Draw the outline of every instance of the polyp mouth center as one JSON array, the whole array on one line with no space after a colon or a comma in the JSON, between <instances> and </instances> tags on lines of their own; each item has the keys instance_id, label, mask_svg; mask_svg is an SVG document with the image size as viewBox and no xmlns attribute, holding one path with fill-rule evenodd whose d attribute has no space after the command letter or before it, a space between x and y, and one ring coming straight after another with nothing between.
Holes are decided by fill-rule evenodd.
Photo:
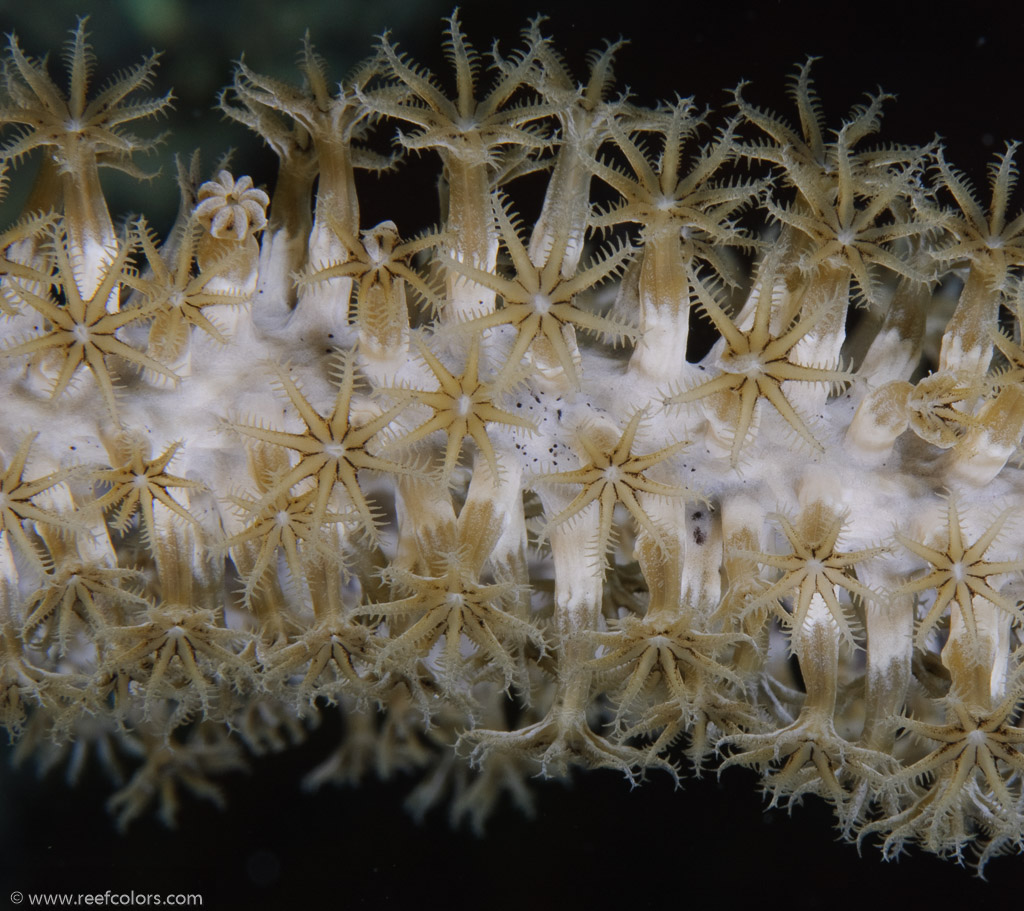
<instances>
[{"instance_id":1,"label":"polyp mouth center","mask_svg":"<svg viewBox=\"0 0 1024 911\"><path fill-rule=\"evenodd\" d=\"M729 359L727 365L730 373L744 375L751 378L756 378L764 373L763 364L759 356L752 354L745 354Z\"/></svg>"},{"instance_id":2,"label":"polyp mouth center","mask_svg":"<svg viewBox=\"0 0 1024 911\"><path fill-rule=\"evenodd\" d=\"M533 296L531 303L535 311L543 315L549 312L553 301L546 294L538 293Z\"/></svg>"}]
</instances>

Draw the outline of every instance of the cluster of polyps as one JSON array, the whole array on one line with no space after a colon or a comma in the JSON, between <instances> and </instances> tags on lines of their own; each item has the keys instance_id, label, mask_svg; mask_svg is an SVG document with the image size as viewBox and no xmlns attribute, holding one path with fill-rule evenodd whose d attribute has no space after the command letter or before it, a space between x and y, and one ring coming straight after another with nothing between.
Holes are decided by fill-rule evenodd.
<instances>
[{"instance_id":1,"label":"cluster of polyps","mask_svg":"<svg viewBox=\"0 0 1024 911\"><path fill-rule=\"evenodd\" d=\"M135 172L132 154L149 145L124 125L165 108L168 99L138 100L154 69L150 58L89 98L90 57L81 24L68 47L68 94L11 38L0 97L4 171L38 150L41 164L22 219L0 236L3 325L0 412L0 715L24 753L137 761L135 773L110 803L127 822L156 794L172 820L177 785L217 799L210 777L242 766L245 754L283 748L323 711L344 713L346 740L310 777L314 783L419 766L426 774L412 801L421 812L450 789L454 816L480 824L504 790L528 805L523 779L579 766L617 768L630 777L718 758L759 769L774 800L817 794L834 804L844 832L956 855L1020 848L1024 818L1019 597L1021 472L1014 462L1024 427L1024 353L1020 341L1024 216L1006 216L1016 174L1013 146L994 162L987 209L936 147L864 146L879 127L884 96L870 96L836 130L826 131L805 64L793 84L800 128L735 94L734 115L712 130L689 98L646 108L612 93L613 45L595 54L581 86L535 23L511 56L490 55L491 88L479 89L481 64L453 16L445 36L455 95L382 39L374 56L335 90L307 43L298 87L239 66L220 108L261 135L281 160L272 196L224 170L201 184L198 159L179 167L181 214L163 242L140 217L115 231L98 179L100 165ZM440 156L443 220L435 230L409 240L394 221L361 225L358 170L396 168L407 151ZM519 177L547 174L547 194L529 232L517 214ZM687 360L689 328L710 323L719 338L696 360ZM396 154L379 151L394 124Z\"/></svg>"}]
</instances>

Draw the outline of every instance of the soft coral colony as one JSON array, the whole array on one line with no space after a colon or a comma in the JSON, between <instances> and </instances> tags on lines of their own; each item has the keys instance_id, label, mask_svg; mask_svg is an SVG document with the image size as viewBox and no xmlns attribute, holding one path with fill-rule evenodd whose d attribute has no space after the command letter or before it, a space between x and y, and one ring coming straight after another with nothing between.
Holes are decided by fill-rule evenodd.
<instances>
[{"instance_id":1,"label":"soft coral colony","mask_svg":"<svg viewBox=\"0 0 1024 911\"><path fill-rule=\"evenodd\" d=\"M815 794L832 803L845 836L984 861L1024 844L1021 612L1020 442L1024 427L1024 215L1010 216L1016 145L994 160L985 201L939 148L877 143L885 96L873 94L830 129L804 63L791 86L795 118L757 108L743 86L721 116L683 98L645 108L614 87L614 44L594 52L580 82L536 21L513 53L477 54L452 16L444 35L451 78L420 69L385 35L373 56L337 87L307 40L293 85L239 65L219 109L260 136L280 160L272 195L222 166L203 176L198 156L179 164L180 214L165 239L134 214L115 226L101 190L101 167L141 174L135 122L164 112L170 97L146 98L156 59L147 59L96 91L83 24L67 45L67 91L11 36L2 69L3 176L22 180L26 158L39 164L21 217L0 236L3 395L0 401L0 716L22 755L75 770L95 755L118 783L109 805L124 824L153 804L172 822L182 789L219 802L217 779L261 753L299 743L323 713L342 712L345 738L308 778L312 784L418 769L411 805L421 813L446 796L454 819L480 825L504 792L529 809L528 778L583 767L679 775L684 766L755 767L774 802ZM440 158L441 223L422 235L360 220L360 195L412 153ZM529 187L547 181L540 212L524 219Z\"/></svg>"}]
</instances>

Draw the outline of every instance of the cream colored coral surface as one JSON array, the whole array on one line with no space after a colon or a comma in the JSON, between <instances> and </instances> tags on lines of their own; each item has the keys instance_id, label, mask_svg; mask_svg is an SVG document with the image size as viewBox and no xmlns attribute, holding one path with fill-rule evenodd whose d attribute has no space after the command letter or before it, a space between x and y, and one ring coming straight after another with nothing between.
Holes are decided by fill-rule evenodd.
<instances>
[{"instance_id":1,"label":"cream colored coral surface","mask_svg":"<svg viewBox=\"0 0 1024 911\"><path fill-rule=\"evenodd\" d=\"M527 779L583 767L682 776L695 767L754 767L773 803L815 795L831 803L845 836L984 862L1024 840L1021 612L1024 355L1021 340L1024 217L1013 210L1016 144L997 155L982 194L947 161L942 146L892 145L879 136L887 95L870 94L842 120L824 115L806 62L796 72L790 115L758 108L744 86L724 113L704 112L686 97L642 107L615 88L613 44L596 51L586 74L573 74L537 21L509 54L476 52L453 15L444 31L450 74L424 71L385 36L366 62L337 85L307 39L294 85L239 65L219 107L263 138L280 160L272 188L195 158L176 167L182 202L174 228L161 238L140 214L110 216L99 175L107 167L141 176L136 121L165 111L169 97L148 97L155 57L96 88L83 23L68 44L66 81L10 38L0 86L0 158L7 180L34 182L21 217L0 235L0 719L25 755L50 764L73 749L121 759L135 771L109 802L123 825L153 807L173 823L182 790L219 802L218 776L301 738L323 713L342 712L346 737L310 781L356 780L368 770L421 769L420 812L448 792L454 819L480 827L503 792L528 805ZM365 225L359 198L412 154L436 159L442 206L434 229L404 238L396 219ZM523 186L546 186L539 214L523 219Z\"/></svg>"}]
</instances>

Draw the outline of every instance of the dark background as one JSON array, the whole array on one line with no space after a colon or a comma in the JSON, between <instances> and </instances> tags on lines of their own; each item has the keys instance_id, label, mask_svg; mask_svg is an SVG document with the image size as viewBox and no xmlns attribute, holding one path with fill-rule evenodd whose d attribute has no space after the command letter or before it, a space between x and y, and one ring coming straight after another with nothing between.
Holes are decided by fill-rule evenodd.
<instances>
[{"instance_id":1,"label":"dark background","mask_svg":"<svg viewBox=\"0 0 1024 911\"><path fill-rule=\"evenodd\" d=\"M1020 858L998 859L988 867L989 883L916 851L896 863L884 864L872 844L862 851L836 842L830 809L813 800L792 812L766 810L752 777L738 771L687 781L678 793L663 775L634 790L613 773L578 774L572 787L540 782L534 820L504 805L491 821L485 839L450 830L443 810L416 825L400 806L414 779L305 794L299 779L329 752L338 731L328 722L302 750L256 762L250 775L229 777L225 813L187 797L174 832L147 818L120 837L103 807L109 788L95 768L76 789L67 788L58 771L39 781L29 768L0 767L0 909L11 890L201 892L205 908L397 907L574 908L767 905L775 899L796 907L835 909L906 902L938 908L1010 897L1024 870ZM1017 3L950 3L656 2L644 0L522 4L474 1L462 4L463 25L481 50L496 36L509 51L527 18L543 10L562 50L581 74L586 52L621 34L632 42L621 54L618 72L642 102L693 94L700 103L721 109L736 82L748 78L751 101L791 114L785 82L807 54L822 56L815 68L818 90L832 126L868 91L880 86L900 99L888 107L882 136L889 142L926 143L936 132L946 138L948 158L981 185L991 156L1024 132L1020 54L1024 32L1024 5ZM134 63L153 46L166 50L155 92L174 87L178 101L169 122L178 139L158 156L165 177L146 187L111 183L116 215L142 209L164 231L176 205L169 154L202 146L208 169L232 146L236 169L271 184L274 161L243 128L224 123L210 105L242 51L254 69L288 78L305 28L338 77L370 51L374 37L387 27L403 48L436 72L446 73L438 45L447 3L430 2L121 0L0 2L0 30L15 30L29 53L59 50L78 13L88 12L101 75ZM394 216L404 234L433 220L431 165L389 186L363 184L364 224ZM425 180L412 196L429 201L392 208ZM7 208L17 207L17 181Z\"/></svg>"}]
</instances>

